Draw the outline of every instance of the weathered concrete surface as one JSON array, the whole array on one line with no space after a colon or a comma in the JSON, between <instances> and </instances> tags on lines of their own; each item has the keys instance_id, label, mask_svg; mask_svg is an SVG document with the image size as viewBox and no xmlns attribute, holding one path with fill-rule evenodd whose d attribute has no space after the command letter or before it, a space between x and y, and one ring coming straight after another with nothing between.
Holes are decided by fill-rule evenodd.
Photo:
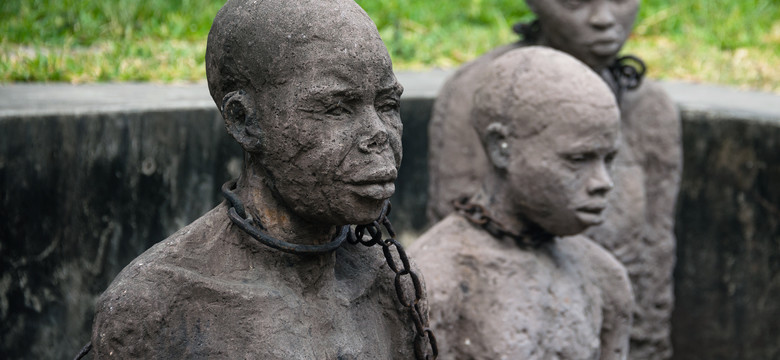
<instances>
[{"instance_id":1,"label":"weathered concrete surface","mask_svg":"<svg viewBox=\"0 0 780 360\"><path fill-rule=\"evenodd\" d=\"M7 358L54 359L71 358L89 339L87 329L91 328L95 298L130 260L155 243L207 211L217 203L219 186L233 175L229 169L241 167L240 148L225 134L222 121L215 111L198 109L182 110L159 109L152 111L117 111L78 113L81 109L73 108L74 115L6 116L0 118L0 252L0 351Z\"/></svg>"},{"instance_id":2,"label":"weathered concrete surface","mask_svg":"<svg viewBox=\"0 0 780 360\"><path fill-rule=\"evenodd\" d=\"M780 121L754 121L717 111L685 110L683 114L684 154L684 174L677 208L676 229L678 244L675 284L676 303L672 323L672 334L675 358L689 360L764 359L780 359L780 241Z\"/></svg>"},{"instance_id":3,"label":"weathered concrete surface","mask_svg":"<svg viewBox=\"0 0 780 360\"><path fill-rule=\"evenodd\" d=\"M676 211L677 261L675 276L675 309L672 319L672 336L675 360L780 359L780 267L780 97L769 94L739 91L734 89L712 86L705 87L679 83L669 83L664 86L682 109L684 154L684 172Z\"/></svg>"},{"instance_id":4,"label":"weathered concrete surface","mask_svg":"<svg viewBox=\"0 0 780 360\"><path fill-rule=\"evenodd\" d=\"M145 249L212 208L221 198L217 191L222 182L237 175L241 164L240 149L227 135L205 85L168 86L142 84L56 85L0 85L0 301L0 352L7 358L59 359L72 357L89 338L94 300L121 268ZM685 170L677 211L678 263L673 335L676 359L777 359L780 355L779 305L780 291L780 204L780 96L715 87L677 83L661 84L683 111ZM396 228L412 234L425 229L427 123L433 98L448 72L416 74L397 74L405 89L402 104L404 158L396 185L393 220ZM699 111L712 108L710 116Z\"/></svg>"}]
</instances>

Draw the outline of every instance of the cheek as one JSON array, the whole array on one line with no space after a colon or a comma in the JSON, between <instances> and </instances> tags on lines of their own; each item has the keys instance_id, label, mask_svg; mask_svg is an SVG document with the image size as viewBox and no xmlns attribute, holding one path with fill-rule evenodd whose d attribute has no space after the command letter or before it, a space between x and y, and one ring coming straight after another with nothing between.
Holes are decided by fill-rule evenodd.
<instances>
[{"instance_id":1,"label":"cheek","mask_svg":"<svg viewBox=\"0 0 780 360\"><path fill-rule=\"evenodd\" d=\"M618 23L624 28L626 37L633 27L639 10L637 2L632 4L627 4L620 6L614 10L614 15L616 18Z\"/></svg>"},{"instance_id":2,"label":"cheek","mask_svg":"<svg viewBox=\"0 0 780 360\"><path fill-rule=\"evenodd\" d=\"M392 150L396 169L400 168L403 152L402 145L401 132L400 131L394 132L389 133L389 143Z\"/></svg>"},{"instance_id":3,"label":"cheek","mask_svg":"<svg viewBox=\"0 0 780 360\"><path fill-rule=\"evenodd\" d=\"M567 207L567 204L571 203L573 199L577 198L584 188L584 179L579 172L557 161L549 170L548 177L551 189L551 198L555 203L556 206L563 207Z\"/></svg>"}]
</instances>

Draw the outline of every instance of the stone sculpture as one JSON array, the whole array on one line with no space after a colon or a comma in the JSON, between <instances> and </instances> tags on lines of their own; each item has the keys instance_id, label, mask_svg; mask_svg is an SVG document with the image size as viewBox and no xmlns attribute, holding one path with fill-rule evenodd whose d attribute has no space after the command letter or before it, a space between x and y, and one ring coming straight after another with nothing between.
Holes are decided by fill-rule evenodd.
<instances>
[{"instance_id":1,"label":"stone sculpture","mask_svg":"<svg viewBox=\"0 0 780 360\"><path fill-rule=\"evenodd\" d=\"M356 239L347 224L368 224L386 213L386 201L392 194L402 154L399 103L402 90L393 73L390 57L370 17L352 0L249 1L229 0L217 15L209 35L206 61L209 89L224 118L227 130L245 151L245 163L239 179L222 187L228 200L136 258L118 276L98 301L92 337L96 358L353 359L423 359L428 345L427 308L423 285L414 277L415 297L403 299L394 289L394 280L411 287L406 277L395 277L391 269L408 269L408 260L388 265L379 248L341 244L347 236L353 242L364 241L362 233L374 230L358 227ZM390 251L395 244L391 241L380 244Z\"/></svg>"},{"instance_id":2,"label":"stone sculpture","mask_svg":"<svg viewBox=\"0 0 780 360\"><path fill-rule=\"evenodd\" d=\"M430 127L428 218L433 223L452 211L451 200L477 191L488 162L481 149L477 135L469 124L469 117L474 106L473 95L480 78L485 74L491 61L509 51L531 45L544 45L571 54L589 66L609 84L618 99L621 110L621 154L614 167L615 189L610 196L610 204L604 224L592 228L587 232L626 266L633 284L637 305L632 332L631 359L666 359L671 357L670 320L673 303L672 273L675 261L674 211L682 167L679 114L671 100L657 84L645 80L640 83L643 65L639 64L639 71L628 65L633 58L617 58L618 53L628 36L637 13L639 0L614 1L608 0L526 0L527 4L537 15L538 21L516 26L516 32L523 34L523 40L495 49L458 70L444 86L434 106Z\"/></svg>"},{"instance_id":3,"label":"stone sculpture","mask_svg":"<svg viewBox=\"0 0 780 360\"><path fill-rule=\"evenodd\" d=\"M435 225L413 244L410 250L418 261L428 284L431 317L442 351L442 359L623 359L627 357L633 298L626 270L611 254L579 232L602 221L608 193L613 186L608 169L618 147L620 117L615 100L606 84L583 64L566 54L542 46L509 51L488 64L489 71L476 91L472 120L491 165L477 194L457 202L459 213L451 214Z\"/></svg>"}]
</instances>

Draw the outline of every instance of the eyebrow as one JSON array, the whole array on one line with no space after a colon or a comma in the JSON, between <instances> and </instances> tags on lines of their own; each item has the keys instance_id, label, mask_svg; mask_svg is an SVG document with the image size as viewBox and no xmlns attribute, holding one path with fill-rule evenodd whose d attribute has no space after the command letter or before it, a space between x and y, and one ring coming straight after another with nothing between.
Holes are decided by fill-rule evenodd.
<instances>
[{"instance_id":1,"label":"eyebrow","mask_svg":"<svg viewBox=\"0 0 780 360\"><path fill-rule=\"evenodd\" d=\"M404 90L403 86L396 80L394 80L391 85L383 87L377 91L378 96L379 95L388 95L388 94L392 95L401 96Z\"/></svg>"}]
</instances>

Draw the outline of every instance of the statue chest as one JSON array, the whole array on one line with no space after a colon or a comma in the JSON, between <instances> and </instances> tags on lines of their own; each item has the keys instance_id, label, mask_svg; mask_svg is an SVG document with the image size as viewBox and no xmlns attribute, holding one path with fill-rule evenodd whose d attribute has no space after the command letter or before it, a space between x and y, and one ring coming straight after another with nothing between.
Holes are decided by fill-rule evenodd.
<instances>
[{"instance_id":1,"label":"statue chest","mask_svg":"<svg viewBox=\"0 0 780 360\"><path fill-rule=\"evenodd\" d=\"M161 331L173 335L194 358L203 355L208 357L227 354L229 358L306 359L380 359L411 358L412 346L412 331L405 314L397 308L394 293L380 293L378 289L363 289L360 296L354 297L354 289L337 286L327 286L311 292L301 292L281 286L273 287L238 287L222 288L212 286L202 291L203 296L191 297L187 303L178 302L168 315L168 327Z\"/></svg>"},{"instance_id":2,"label":"statue chest","mask_svg":"<svg viewBox=\"0 0 780 360\"><path fill-rule=\"evenodd\" d=\"M498 266L486 266L500 271L484 272L478 283L469 284L472 288L465 311L477 322L479 331L462 329L467 338L459 339L464 344L482 344L478 347L472 345L474 357L480 357L482 352L488 352L494 359L599 359L600 337L603 316L600 290L577 269L569 264L553 264L549 262L526 258L519 261L507 260Z\"/></svg>"}]
</instances>

